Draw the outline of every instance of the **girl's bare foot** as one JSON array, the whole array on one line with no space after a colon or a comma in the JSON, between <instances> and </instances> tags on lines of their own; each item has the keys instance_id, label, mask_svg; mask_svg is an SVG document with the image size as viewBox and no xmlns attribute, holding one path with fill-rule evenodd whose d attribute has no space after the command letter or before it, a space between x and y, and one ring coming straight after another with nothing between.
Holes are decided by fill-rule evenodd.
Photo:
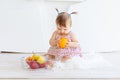
<instances>
[{"instance_id":1,"label":"girl's bare foot","mask_svg":"<svg viewBox=\"0 0 120 80\"><path fill-rule=\"evenodd\" d=\"M51 69L53 67L54 61L52 60L48 60L47 63L47 68Z\"/></svg>"},{"instance_id":2,"label":"girl's bare foot","mask_svg":"<svg viewBox=\"0 0 120 80\"><path fill-rule=\"evenodd\" d=\"M70 60L70 56L63 56L61 60L61 62L64 62L68 60L69 58Z\"/></svg>"}]
</instances>

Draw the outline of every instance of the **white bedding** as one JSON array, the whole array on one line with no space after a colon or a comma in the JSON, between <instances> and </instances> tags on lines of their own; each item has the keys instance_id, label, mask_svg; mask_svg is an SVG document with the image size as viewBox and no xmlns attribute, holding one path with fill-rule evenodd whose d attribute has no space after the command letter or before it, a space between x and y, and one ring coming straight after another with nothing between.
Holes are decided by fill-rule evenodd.
<instances>
[{"instance_id":1,"label":"white bedding","mask_svg":"<svg viewBox=\"0 0 120 80\"><path fill-rule=\"evenodd\" d=\"M57 61L55 61L55 63L53 67L53 70L73 70L78 69L76 70L81 69L79 70L84 69L95 69L106 68L115 67L111 64L113 63L111 63L100 55L101 54L97 54L91 53L93 54L84 54L83 57L76 56L69 60L65 62Z\"/></svg>"},{"instance_id":2,"label":"white bedding","mask_svg":"<svg viewBox=\"0 0 120 80\"><path fill-rule=\"evenodd\" d=\"M112 66L108 65L110 66L101 66L101 69L100 67L96 67L96 64L94 69L93 66L94 66L93 64L91 68L89 65L89 69L87 65L85 69L85 67L86 63L85 62L84 69L82 68L78 70L79 69L64 70L66 69L59 70L55 70L39 69L33 70L23 66L21 63L21 57L24 57L32 54L0 54L0 63L1 61L0 68L0 78L120 78L120 63L116 62L117 61L119 60L120 62L119 56L120 58L120 53L103 53L105 54L100 54L99 57L95 55L94 58L92 55L91 59L92 58L91 60L96 60L98 57L98 61L99 59L101 63L102 60L109 62L111 62L107 64L112 64ZM89 54L85 54L83 55L87 55ZM93 62L95 61L91 61L89 62Z\"/></svg>"}]
</instances>

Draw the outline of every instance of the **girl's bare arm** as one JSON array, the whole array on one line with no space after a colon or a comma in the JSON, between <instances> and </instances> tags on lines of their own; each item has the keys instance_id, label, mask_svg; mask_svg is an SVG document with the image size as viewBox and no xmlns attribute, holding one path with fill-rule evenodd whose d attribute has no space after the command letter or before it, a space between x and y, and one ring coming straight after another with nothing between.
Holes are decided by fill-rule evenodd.
<instances>
[{"instance_id":1,"label":"girl's bare arm","mask_svg":"<svg viewBox=\"0 0 120 80\"><path fill-rule=\"evenodd\" d=\"M73 33L71 31L70 37L71 35L71 42L68 43L68 46L71 47L78 47L79 46L79 42Z\"/></svg>"},{"instance_id":2,"label":"girl's bare arm","mask_svg":"<svg viewBox=\"0 0 120 80\"><path fill-rule=\"evenodd\" d=\"M52 35L52 36L49 41L49 44L52 46L57 46L57 42L56 37L57 31L55 31Z\"/></svg>"}]
</instances>

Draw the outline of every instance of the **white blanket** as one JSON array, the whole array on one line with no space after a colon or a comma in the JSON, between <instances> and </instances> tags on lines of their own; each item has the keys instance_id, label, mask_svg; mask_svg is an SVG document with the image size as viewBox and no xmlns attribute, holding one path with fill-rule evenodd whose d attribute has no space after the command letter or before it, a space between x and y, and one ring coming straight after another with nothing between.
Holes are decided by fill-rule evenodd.
<instances>
[{"instance_id":1,"label":"white blanket","mask_svg":"<svg viewBox=\"0 0 120 80\"><path fill-rule=\"evenodd\" d=\"M86 54L84 55L83 56L83 57L76 56L72 58L65 62L57 61L55 61L55 63L53 67L53 70L69 70L74 69L72 70L77 69L88 69L103 68L112 67L112 64L104 58L99 54Z\"/></svg>"}]
</instances>

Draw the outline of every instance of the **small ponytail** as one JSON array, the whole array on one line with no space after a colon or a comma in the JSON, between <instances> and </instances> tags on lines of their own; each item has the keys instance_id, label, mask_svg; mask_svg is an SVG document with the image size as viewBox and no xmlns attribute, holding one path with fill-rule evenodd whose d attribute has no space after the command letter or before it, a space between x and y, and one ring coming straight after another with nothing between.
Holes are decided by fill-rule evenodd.
<instances>
[{"instance_id":1,"label":"small ponytail","mask_svg":"<svg viewBox=\"0 0 120 80\"><path fill-rule=\"evenodd\" d=\"M56 8L55 8L58 14L60 14L59 10Z\"/></svg>"},{"instance_id":2,"label":"small ponytail","mask_svg":"<svg viewBox=\"0 0 120 80\"><path fill-rule=\"evenodd\" d=\"M77 14L77 12L71 12L73 13L69 13L72 14Z\"/></svg>"}]
</instances>

